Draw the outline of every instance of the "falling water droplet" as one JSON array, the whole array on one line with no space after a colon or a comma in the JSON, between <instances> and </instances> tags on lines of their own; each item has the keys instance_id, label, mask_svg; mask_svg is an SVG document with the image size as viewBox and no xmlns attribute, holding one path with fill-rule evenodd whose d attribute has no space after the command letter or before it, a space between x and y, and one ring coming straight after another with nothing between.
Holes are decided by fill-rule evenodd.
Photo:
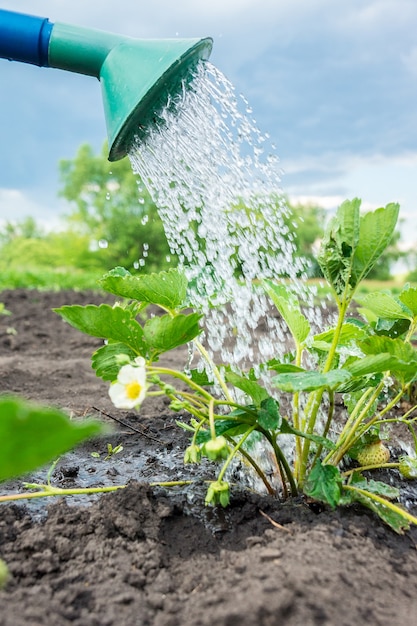
<instances>
[{"instance_id":1,"label":"falling water droplet","mask_svg":"<svg viewBox=\"0 0 417 626\"><path fill-rule=\"evenodd\" d=\"M223 361L242 366L280 356L287 348L283 339L282 321L275 316L271 318L268 330L268 341L259 341L259 321L268 316L270 302L259 285L263 279L285 279L308 300L310 296L297 277L303 274L303 264L294 258L294 243L290 240L285 222L287 210L280 184L281 171L278 158L267 134L263 135L250 115L252 111L244 98L238 101L232 84L211 63L200 63L192 80L177 99L160 113L161 123L153 126L146 137L134 142L129 155L133 169L147 185L161 216L170 250L176 255L190 282L190 299L205 315L205 343L212 353L219 352Z\"/></svg>"}]
</instances>

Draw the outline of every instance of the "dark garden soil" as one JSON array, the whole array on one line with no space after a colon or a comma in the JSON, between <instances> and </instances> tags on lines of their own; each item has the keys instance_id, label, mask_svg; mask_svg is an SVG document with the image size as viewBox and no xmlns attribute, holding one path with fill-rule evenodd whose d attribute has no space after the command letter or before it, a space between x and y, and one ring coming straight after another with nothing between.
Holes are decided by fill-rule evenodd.
<instances>
[{"instance_id":1,"label":"dark garden soil","mask_svg":"<svg viewBox=\"0 0 417 626\"><path fill-rule=\"evenodd\" d=\"M368 512L356 507L335 511L310 506L302 499L285 503L235 488L229 509L221 510L203 507L204 485L173 491L147 486L153 481L211 477L207 466L198 476L181 462L186 439L163 399L146 400L139 416L115 410L107 397L107 385L96 377L90 366L91 351L102 343L71 329L50 309L63 304L101 302L103 297L79 292L43 293L21 290L0 293L0 299L13 314L0 319L0 389L38 402L61 407L76 418L91 414L113 424L114 433L60 459L52 478L53 484L66 487L128 484L128 488L97 498L38 499L34 504L0 504L0 555L8 564L12 577L0 596L0 626L123 626L144 625L167 626L252 626L369 625L417 624L417 527L400 537ZM107 443L124 445L122 452L104 461ZM1 486L0 494L23 491L20 480ZM47 467L32 476L31 481L46 482ZM186 358L185 350L173 355L173 363L182 366ZM100 459L90 456L93 451L101 453Z\"/></svg>"}]
</instances>

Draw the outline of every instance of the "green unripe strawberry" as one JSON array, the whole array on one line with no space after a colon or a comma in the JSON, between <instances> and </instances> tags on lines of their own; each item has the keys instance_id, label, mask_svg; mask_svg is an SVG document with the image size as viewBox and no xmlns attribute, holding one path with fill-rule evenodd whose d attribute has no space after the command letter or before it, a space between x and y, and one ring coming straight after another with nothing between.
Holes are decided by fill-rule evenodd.
<instances>
[{"instance_id":1,"label":"green unripe strawberry","mask_svg":"<svg viewBox=\"0 0 417 626\"><path fill-rule=\"evenodd\" d=\"M218 436L214 439L211 439L204 444L202 450L204 455L213 461L217 461L228 458L229 450L227 440L222 436Z\"/></svg>"},{"instance_id":2,"label":"green unripe strawberry","mask_svg":"<svg viewBox=\"0 0 417 626\"><path fill-rule=\"evenodd\" d=\"M379 440L377 441L365 446L358 454L357 457L358 462L363 466L374 465L380 465L384 464L388 462L390 458L390 453L387 447Z\"/></svg>"},{"instance_id":3,"label":"green unripe strawberry","mask_svg":"<svg viewBox=\"0 0 417 626\"><path fill-rule=\"evenodd\" d=\"M0 590L5 587L6 584L9 578L9 571L6 563L1 559L0 560Z\"/></svg>"},{"instance_id":4,"label":"green unripe strawberry","mask_svg":"<svg viewBox=\"0 0 417 626\"><path fill-rule=\"evenodd\" d=\"M399 470L402 476L407 479L413 479L417 478L417 459L409 456L401 456L399 459Z\"/></svg>"}]
</instances>

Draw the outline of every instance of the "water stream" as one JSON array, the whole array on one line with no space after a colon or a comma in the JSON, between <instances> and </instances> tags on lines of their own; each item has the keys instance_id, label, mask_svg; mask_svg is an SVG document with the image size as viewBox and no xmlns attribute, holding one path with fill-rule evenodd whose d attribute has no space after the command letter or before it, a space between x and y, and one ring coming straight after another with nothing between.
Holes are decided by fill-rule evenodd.
<instances>
[{"instance_id":1,"label":"water stream","mask_svg":"<svg viewBox=\"0 0 417 626\"><path fill-rule=\"evenodd\" d=\"M260 132L246 100L236 95L234 88L221 72L209 63L200 63L190 83L175 100L169 102L146 137L134 142L129 154L132 166L150 192L162 218L171 251L176 254L191 283L191 302L205 313L206 343L211 352L219 354L224 362L241 366L252 365L285 352L285 336L278 317L267 316L270 305L258 283L261 279L285 277L295 289L307 296L304 282L298 279L303 273L302 263L294 257L293 234L283 220L287 211L280 186L281 172L279 161L268 135ZM261 320L265 320L267 333L262 335L257 330Z\"/></svg>"}]
</instances>

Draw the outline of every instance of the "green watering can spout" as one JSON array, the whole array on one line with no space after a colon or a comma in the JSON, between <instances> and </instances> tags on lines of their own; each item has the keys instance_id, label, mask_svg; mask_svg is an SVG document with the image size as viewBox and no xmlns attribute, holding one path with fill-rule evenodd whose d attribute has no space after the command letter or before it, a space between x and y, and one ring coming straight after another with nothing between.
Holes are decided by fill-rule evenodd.
<instances>
[{"instance_id":1,"label":"green watering can spout","mask_svg":"<svg viewBox=\"0 0 417 626\"><path fill-rule=\"evenodd\" d=\"M126 154L134 136L142 138L155 123L157 113L167 102L169 97L175 96L190 75L198 60L206 56L209 43L206 39L192 42L188 40L154 40L143 42L121 43L108 54L101 68L100 78L110 151L109 156L110 161L118 160Z\"/></svg>"},{"instance_id":2,"label":"green watering can spout","mask_svg":"<svg viewBox=\"0 0 417 626\"><path fill-rule=\"evenodd\" d=\"M0 58L25 62L44 67L52 67L97 77L100 81L107 129L110 161L119 160L127 154L135 136L142 138L155 123L158 113L170 97L175 97L190 78L192 71L200 60L207 60L211 54L212 38L194 39L141 40L93 29L89 29L61 23L51 24L48 19L8 11L0 10Z\"/></svg>"}]
</instances>

